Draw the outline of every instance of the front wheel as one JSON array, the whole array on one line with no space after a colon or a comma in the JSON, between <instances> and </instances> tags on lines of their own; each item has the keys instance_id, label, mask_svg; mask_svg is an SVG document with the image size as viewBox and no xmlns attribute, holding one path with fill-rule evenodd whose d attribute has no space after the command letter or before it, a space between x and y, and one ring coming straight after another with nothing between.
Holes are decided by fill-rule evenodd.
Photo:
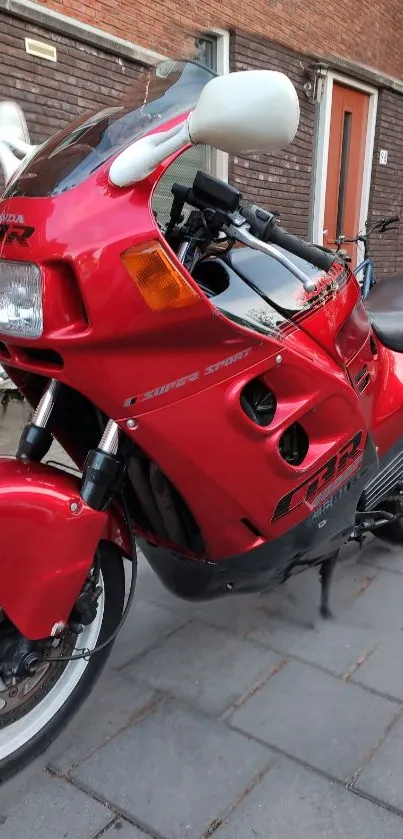
<instances>
[{"instance_id":1,"label":"front wheel","mask_svg":"<svg viewBox=\"0 0 403 839\"><path fill-rule=\"evenodd\" d=\"M109 655L112 643L89 659L78 659L74 661L57 661L58 657L67 657L83 649L92 649L107 639L114 631L122 615L124 604L125 581L123 563L120 553L113 545L102 543L99 552L98 583L101 589L95 618L81 633L74 635L74 630L46 654L50 660L45 658L33 674L6 684L0 677L0 782L15 774L43 751L58 735L91 691ZM0 625L0 643L3 632L10 632L5 620Z\"/></svg>"}]
</instances>

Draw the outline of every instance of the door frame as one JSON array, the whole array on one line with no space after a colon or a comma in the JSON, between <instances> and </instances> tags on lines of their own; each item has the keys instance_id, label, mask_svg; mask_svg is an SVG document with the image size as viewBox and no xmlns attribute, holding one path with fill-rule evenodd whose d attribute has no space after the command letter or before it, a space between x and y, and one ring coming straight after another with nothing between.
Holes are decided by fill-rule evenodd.
<instances>
[{"instance_id":1,"label":"door frame","mask_svg":"<svg viewBox=\"0 0 403 839\"><path fill-rule=\"evenodd\" d=\"M366 138L361 202L359 220L360 229L364 226L367 216L369 203L377 113L378 101L378 90L354 79L332 71L328 71L319 80L320 97L317 117L316 148L314 171L313 200L312 205L310 231L313 242L323 246L323 238L326 192L329 144L333 91L334 82L359 90L369 95L368 117Z\"/></svg>"}]
</instances>

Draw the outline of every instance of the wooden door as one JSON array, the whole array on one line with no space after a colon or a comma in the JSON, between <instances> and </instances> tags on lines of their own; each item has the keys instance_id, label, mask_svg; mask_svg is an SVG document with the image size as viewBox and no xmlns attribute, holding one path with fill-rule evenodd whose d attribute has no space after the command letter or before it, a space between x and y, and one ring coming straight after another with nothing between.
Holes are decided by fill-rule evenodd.
<instances>
[{"instance_id":1,"label":"wooden door","mask_svg":"<svg viewBox=\"0 0 403 839\"><path fill-rule=\"evenodd\" d=\"M356 236L359 228L368 119L369 95L363 92L335 82L333 88L325 203L324 230L324 245L335 249L337 237L343 235L350 239ZM356 247L352 245L344 245L345 249L351 257L353 266L356 262Z\"/></svg>"}]
</instances>

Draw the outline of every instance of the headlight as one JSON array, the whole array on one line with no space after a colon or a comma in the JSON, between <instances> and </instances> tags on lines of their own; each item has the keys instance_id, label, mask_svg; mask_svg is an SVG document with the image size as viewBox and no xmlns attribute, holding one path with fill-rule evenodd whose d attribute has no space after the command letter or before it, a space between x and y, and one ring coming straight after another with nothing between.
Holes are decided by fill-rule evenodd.
<instances>
[{"instance_id":1,"label":"headlight","mask_svg":"<svg viewBox=\"0 0 403 839\"><path fill-rule=\"evenodd\" d=\"M40 270L36 265L29 263L22 263L4 260L0 260L0 334L29 339L39 338L43 332L42 283Z\"/></svg>"}]
</instances>

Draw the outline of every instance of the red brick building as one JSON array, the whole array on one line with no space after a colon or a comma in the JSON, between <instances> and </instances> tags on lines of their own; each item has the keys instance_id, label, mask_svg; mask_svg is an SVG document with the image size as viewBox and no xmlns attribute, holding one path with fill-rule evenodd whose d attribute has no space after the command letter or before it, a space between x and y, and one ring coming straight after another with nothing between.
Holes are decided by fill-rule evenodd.
<instances>
[{"instance_id":1,"label":"red brick building","mask_svg":"<svg viewBox=\"0 0 403 839\"><path fill-rule=\"evenodd\" d=\"M292 231L332 245L337 233L352 235L369 219L401 212L401 229L374 237L372 247L379 273L403 270L403 78L401 51L403 31L403 4L398 0L348 2L344 0L327 0L327 4L297 0L257 0L241 4L230 0L204 0L195 5L174 0L161 0L160 4L126 0L45 0L40 4L26 0L0 0L1 65L4 96L16 98L24 105L34 140L41 140L81 112L107 103L127 90L141 65L155 62L157 55L184 55L197 48L214 68L223 73L229 69L266 68L283 70L292 78L300 98L301 120L297 137L287 151L250 160L228 159L223 154L204 156L219 175L232 179L245 195L272 209L280 210L283 223ZM191 154L185 168L190 171L193 164Z\"/></svg>"}]
</instances>

